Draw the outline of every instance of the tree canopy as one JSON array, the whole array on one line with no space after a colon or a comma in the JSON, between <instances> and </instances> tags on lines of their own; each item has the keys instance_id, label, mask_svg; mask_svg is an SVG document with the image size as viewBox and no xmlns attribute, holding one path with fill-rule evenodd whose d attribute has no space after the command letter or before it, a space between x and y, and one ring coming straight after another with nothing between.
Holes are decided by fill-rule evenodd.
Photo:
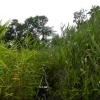
<instances>
[{"instance_id":1,"label":"tree canopy","mask_svg":"<svg viewBox=\"0 0 100 100\"><path fill-rule=\"evenodd\" d=\"M24 23L19 23L17 19L13 19L9 25L5 34L4 40L5 42L6 43L14 40L19 41L20 41L21 44L25 39L27 36L31 38L30 39L32 42L33 40L37 41L41 41L46 40L48 36L50 36L54 34L54 32L52 28L53 27L46 26L47 21L48 23L48 18L45 16L38 16L34 17L30 17L25 20Z\"/></svg>"}]
</instances>

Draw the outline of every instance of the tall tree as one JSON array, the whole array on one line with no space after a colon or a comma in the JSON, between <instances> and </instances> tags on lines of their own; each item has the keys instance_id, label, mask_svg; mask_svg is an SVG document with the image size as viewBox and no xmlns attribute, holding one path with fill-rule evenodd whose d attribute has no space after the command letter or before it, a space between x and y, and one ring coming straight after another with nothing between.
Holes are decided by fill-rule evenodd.
<instances>
[{"instance_id":1,"label":"tall tree","mask_svg":"<svg viewBox=\"0 0 100 100\"><path fill-rule=\"evenodd\" d=\"M5 42L7 42L11 41L15 39L18 40L22 37L22 33L23 29L22 28L22 24L19 23L17 19L16 19L12 20L12 21L8 27L6 32L5 35Z\"/></svg>"},{"instance_id":2,"label":"tall tree","mask_svg":"<svg viewBox=\"0 0 100 100\"><path fill-rule=\"evenodd\" d=\"M76 23L77 27L77 28L81 26L82 23L86 20L87 16L85 13L87 11L83 9L79 10L81 11L74 12L74 18L73 22Z\"/></svg>"},{"instance_id":3,"label":"tall tree","mask_svg":"<svg viewBox=\"0 0 100 100\"><path fill-rule=\"evenodd\" d=\"M49 36L53 34L53 32L52 27L50 27L46 26L47 21L48 23L48 18L45 16L37 16L35 17L31 17L25 20L25 22L26 30L27 30L32 34L39 37L42 36L42 39L40 40L45 40L47 36Z\"/></svg>"},{"instance_id":4,"label":"tall tree","mask_svg":"<svg viewBox=\"0 0 100 100\"><path fill-rule=\"evenodd\" d=\"M52 35L53 33L52 27L46 26L47 21L48 23L48 18L44 16L38 16L34 17L31 17L27 18L23 24L19 23L17 19L12 20L12 21L8 27L8 29L5 35L5 42L7 42L11 41L15 39L19 41L25 41L23 40L27 37L25 36L29 36L31 40L35 39L36 40L40 40L38 39L43 40L45 40L47 37L48 36ZM42 37L42 39L39 38Z\"/></svg>"},{"instance_id":5,"label":"tall tree","mask_svg":"<svg viewBox=\"0 0 100 100\"><path fill-rule=\"evenodd\" d=\"M91 24L97 23L95 22L99 22L100 24L100 7L98 6L92 6L92 7L88 13L90 15L90 19L88 20L92 23Z\"/></svg>"}]
</instances>

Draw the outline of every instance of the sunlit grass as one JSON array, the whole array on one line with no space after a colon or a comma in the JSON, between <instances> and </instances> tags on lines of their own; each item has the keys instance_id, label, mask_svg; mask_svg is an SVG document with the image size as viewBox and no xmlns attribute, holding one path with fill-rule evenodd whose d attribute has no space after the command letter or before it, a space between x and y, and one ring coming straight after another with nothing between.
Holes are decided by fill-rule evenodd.
<instances>
[{"instance_id":1,"label":"sunlit grass","mask_svg":"<svg viewBox=\"0 0 100 100\"><path fill-rule=\"evenodd\" d=\"M59 96L64 100L92 100L96 100L100 98L100 71L99 73L100 67L100 42L99 38L100 38L99 32L100 32L99 28L95 26L96 24L92 26L87 22L76 31L75 27L70 27L68 26L64 31L64 37L62 36L61 38L57 37L55 45L49 46L45 48L45 47L38 49L37 45L33 46L34 48L31 50L27 48L20 47L20 50L16 49L16 44L12 46L12 47L8 49L8 46L3 43L2 39L1 37L0 40L0 91L0 99L5 100L3 99L14 100L22 100L26 99L31 100L35 94L36 94L35 89L39 84L41 79L42 71L42 64L46 64L47 77L49 84L51 88L51 91L50 91L53 96ZM1 31L0 35L2 38L2 33ZM4 29L5 30L6 26Z\"/></svg>"}]
</instances>

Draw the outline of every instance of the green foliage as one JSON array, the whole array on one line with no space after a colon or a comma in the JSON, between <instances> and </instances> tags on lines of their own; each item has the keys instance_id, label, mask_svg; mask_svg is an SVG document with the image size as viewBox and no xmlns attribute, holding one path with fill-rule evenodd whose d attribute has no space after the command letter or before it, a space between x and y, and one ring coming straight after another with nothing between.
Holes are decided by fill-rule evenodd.
<instances>
[{"instance_id":1,"label":"green foliage","mask_svg":"<svg viewBox=\"0 0 100 100\"><path fill-rule=\"evenodd\" d=\"M47 45L42 41L40 45L30 45L31 41L31 37L27 35L25 39L25 49L17 40L17 44L14 40L11 44L15 44L8 49L8 44L4 44L3 41L0 44L0 99L3 100L25 100L23 99L33 100L33 98L36 93L35 88L38 87L41 79L42 73L42 64L46 65L47 78L50 88L50 92L53 97L58 100L91 100L99 100L100 96L100 71L99 73L100 67L100 31L99 16L100 16L98 7L96 8L92 8L91 12L95 13L95 16L91 15L89 20L87 20L83 21L79 27L69 26L63 30L62 31L63 33L61 37L57 35L52 38L51 42L47 43ZM36 49L30 49L30 46L34 47ZM19 49L17 50L18 45L20 45L20 51ZM4 25L0 27L1 29L5 26ZM3 34L3 30L0 34ZM36 43L35 40L34 43Z\"/></svg>"},{"instance_id":2,"label":"green foliage","mask_svg":"<svg viewBox=\"0 0 100 100\"><path fill-rule=\"evenodd\" d=\"M86 12L86 10L82 9L80 11L76 12L74 12L74 18L73 22L76 23L78 29L79 26L80 27L81 24L87 19L87 15L85 14Z\"/></svg>"},{"instance_id":3,"label":"green foliage","mask_svg":"<svg viewBox=\"0 0 100 100\"><path fill-rule=\"evenodd\" d=\"M5 34L7 28L7 24L8 26L9 21L4 24L5 25L0 25L0 43L2 41L5 35ZM0 21L0 23L1 23L1 22Z\"/></svg>"},{"instance_id":4,"label":"green foliage","mask_svg":"<svg viewBox=\"0 0 100 100\"><path fill-rule=\"evenodd\" d=\"M12 20L7 29L7 33L6 31L4 39L5 43L12 42L10 41L16 40L16 42L20 42L20 44L24 44L22 43L26 44L25 41L25 40L27 37L27 36L31 38L30 41L31 41L31 45L35 44L34 43L33 41L37 41L38 42L47 40L47 37L52 35L53 33L52 27L46 26L47 21L48 23L48 18L44 16L38 16L34 17L31 17L27 18L23 24L18 22L18 20L16 19Z\"/></svg>"},{"instance_id":5,"label":"green foliage","mask_svg":"<svg viewBox=\"0 0 100 100\"><path fill-rule=\"evenodd\" d=\"M22 50L18 52L17 50L9 49L5 48L7 47L1 46L0 47L0 99L4 99L2 100L8 99L13 100L11 99L20 100L27 99L31 100L35 94L35 88L38 86L41 73L40 70L41 70L38 65L37 67L34 62L33 62L35 58L35 56L37 53L37 51L33 50L34 51L30 51L23 49Z\"/></svg>"}]
</instances>

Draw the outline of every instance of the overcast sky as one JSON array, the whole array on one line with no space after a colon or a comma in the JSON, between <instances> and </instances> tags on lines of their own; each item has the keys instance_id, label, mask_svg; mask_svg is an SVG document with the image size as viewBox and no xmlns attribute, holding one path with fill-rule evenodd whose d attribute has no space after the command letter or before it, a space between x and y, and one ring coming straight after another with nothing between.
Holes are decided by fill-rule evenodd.
<instances>
[{"instance_id":1,"label":"overcast sky","mask_svg":"<svg viewBox=\"0 0 100 100\"><path fill-rule=\"evenodd\" d=\"M73 20L73 14L75 11L79 11L82 8L86 9L84 10L89 10L92 6L93 5L99 5L100 7L100 0L0 0L0 20L1 18L3 23L10 19L18 19L19 22L23 23L25 19L31 17L29 16L35 17L37 15L43 15L47 16L49 20L47 25L52 26L54 26L54 30L55 30L59 33L60 33L60 29L61 23L65 24L67 25L68 23L72 24Z\"/></svg>"}]
</instances>

